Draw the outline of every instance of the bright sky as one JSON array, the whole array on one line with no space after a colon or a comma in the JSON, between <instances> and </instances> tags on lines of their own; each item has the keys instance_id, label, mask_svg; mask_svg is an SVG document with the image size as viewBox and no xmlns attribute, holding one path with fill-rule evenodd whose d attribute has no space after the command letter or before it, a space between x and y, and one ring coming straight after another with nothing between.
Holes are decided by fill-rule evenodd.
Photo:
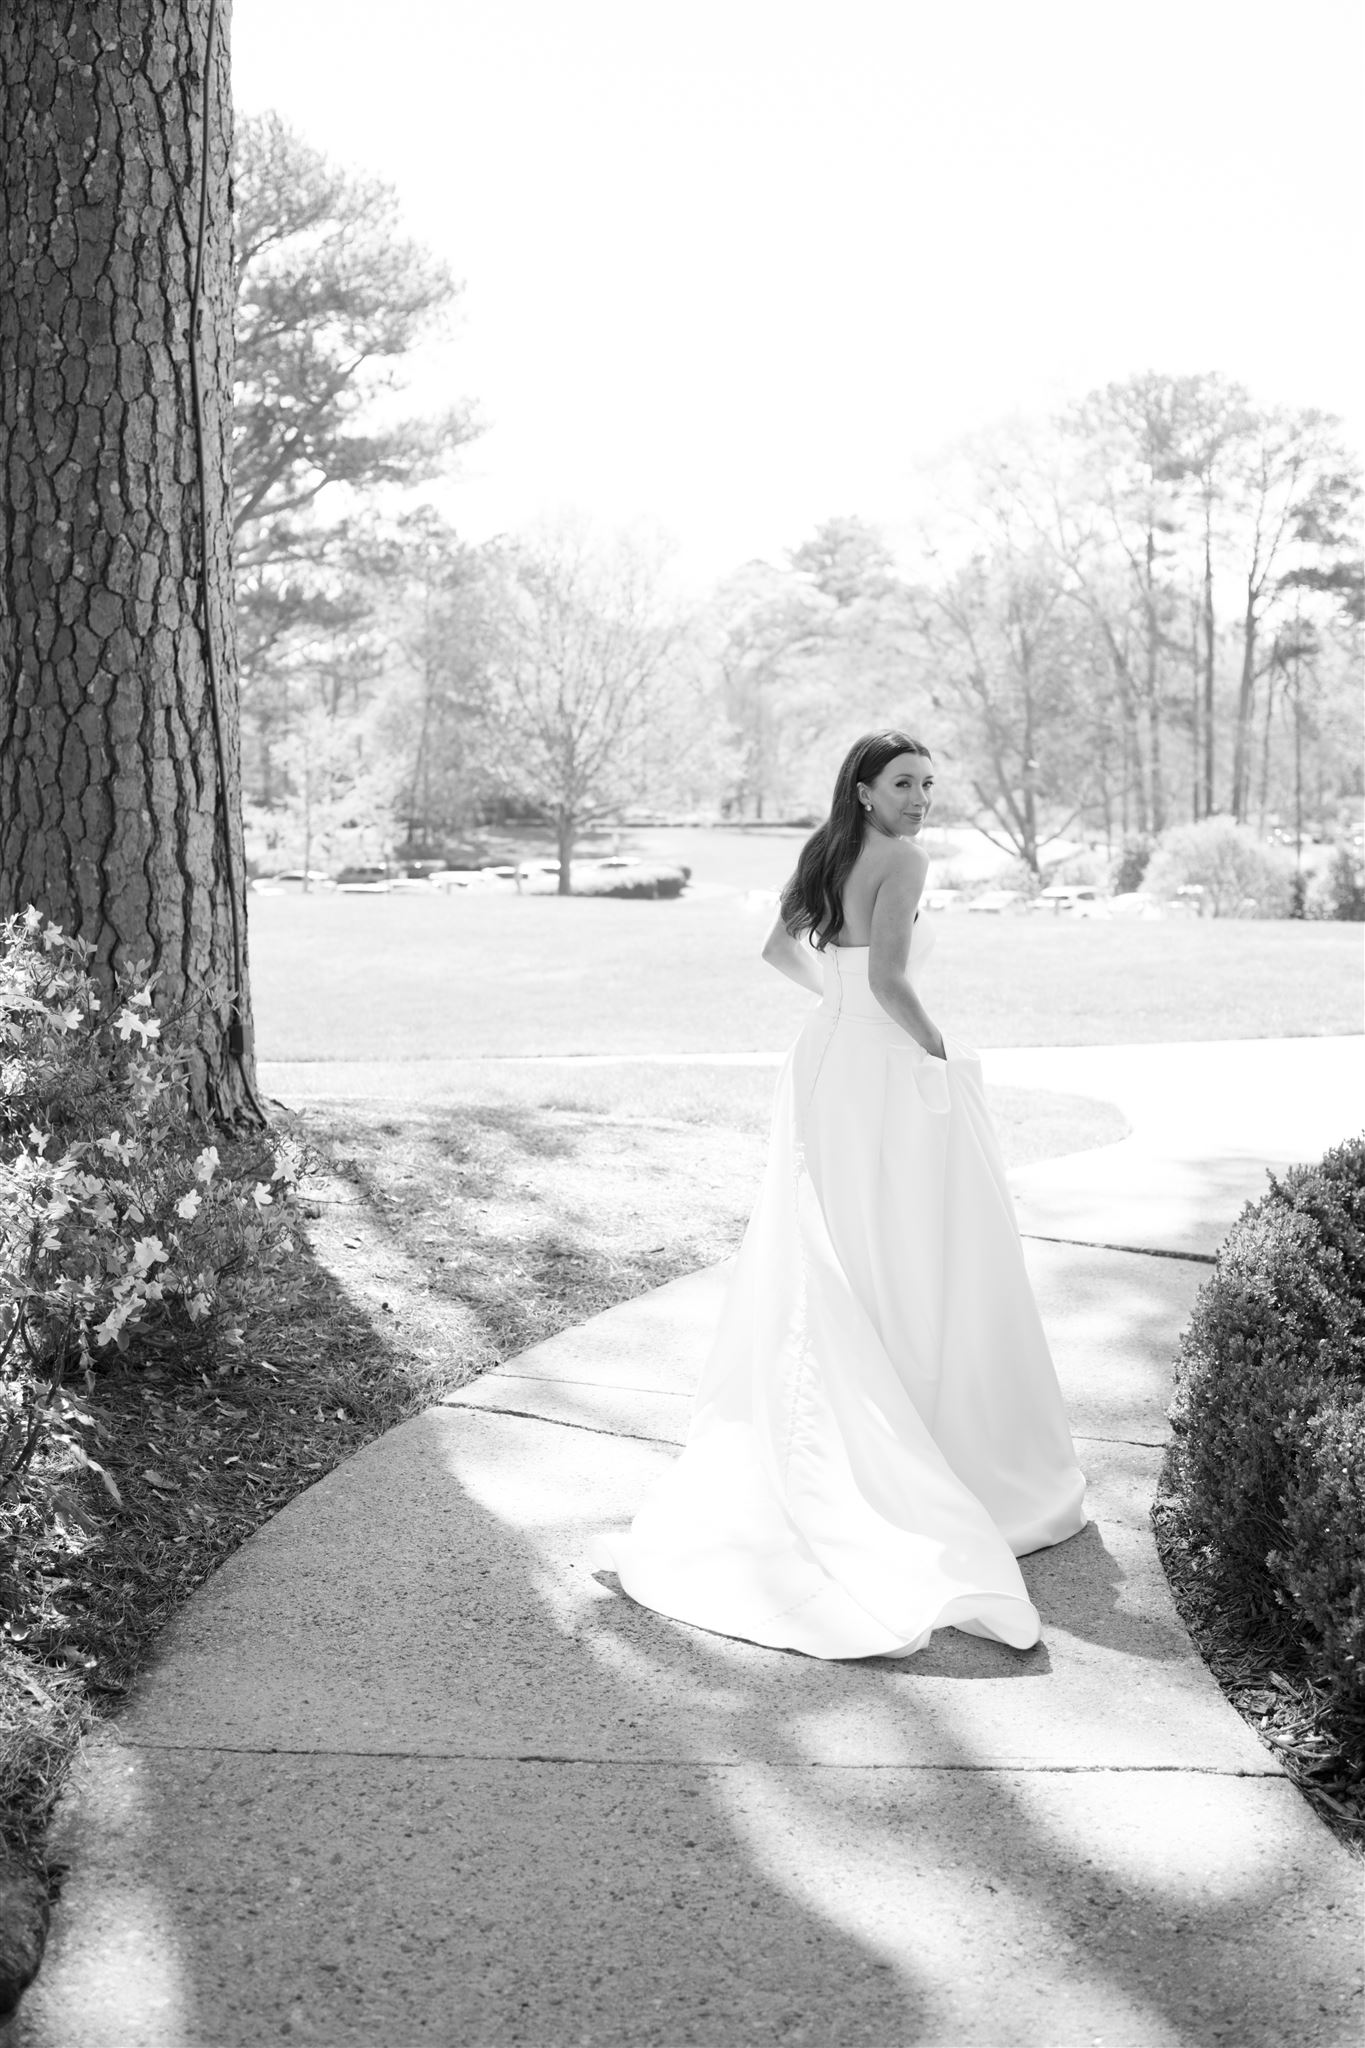
<instances>
[{"instance_id":1,"label":"bright sky","mask_svg":"<svg viewBox=\"0 0 1365 2048\"><path fill-rule=\"evenodd\" d=\"M1363 423L1359 131L1365 8L1350 0L382 0L235 0L233 31L238 110L275 109L311 142L397 186L411 232L444 255L466 286L458 324L417 387L424 404L471 396L488 422L444 508L473 539L574 506L610 525L645 520L676 538L684 572L701 579L797 544L825 517L854 512L900 533L917 509L917 468L959 437L1013 412L1034 413L1135 369L1223 370L1265 397L1321 406Z\"/></svg>"}]
</instances>

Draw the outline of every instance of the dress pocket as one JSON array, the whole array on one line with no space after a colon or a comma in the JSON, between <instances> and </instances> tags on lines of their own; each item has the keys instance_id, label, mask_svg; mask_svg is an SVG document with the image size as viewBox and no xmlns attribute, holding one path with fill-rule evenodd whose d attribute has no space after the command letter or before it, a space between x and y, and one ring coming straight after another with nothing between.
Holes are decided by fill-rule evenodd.
<instances>
[{"instance_id":1,"label":"dress pocket","mask_svg":"<svg viewBox=\"0 0 1365 2048\"><path fill-rule=\"evenodd\" d=\"M913 1042L909 1045L894 1047L889 1054L893 1070L904 1083L907 1068L921 1107L932 1116L947 1116L951 1105L947 1062L929 1053Z\"/></svg>"}]
</instances>

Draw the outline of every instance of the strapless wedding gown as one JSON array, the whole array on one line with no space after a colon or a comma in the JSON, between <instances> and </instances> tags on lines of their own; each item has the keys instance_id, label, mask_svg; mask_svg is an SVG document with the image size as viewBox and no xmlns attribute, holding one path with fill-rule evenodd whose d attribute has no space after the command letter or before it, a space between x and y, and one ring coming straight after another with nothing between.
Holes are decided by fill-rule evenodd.
<instances>
[{"instance_id":1,"label":"strapless wedding gown","mask_svg":"<svg viewBox=\"0 0 1365 2048\"><path fill-rule=\"evenodd\" d=\"M829 946L822 955L825 988L780 1072L767 1168L698 1389L685 1449L608 1553L626 1593L661 1613L715 1632L830 1659L911 1654L947 1625L1026 1649L1041 1629L1015 1558L1067 1538L1084 1526L1083 1486L1049 1349L1026 1274L1013 1206L974 1054L949 1039L946 1061L927 1055L883 1010L869 989L867 948ZM911 939L910 976L917 976L933 940L922 916Z\"/></svg>"}]
</instances>

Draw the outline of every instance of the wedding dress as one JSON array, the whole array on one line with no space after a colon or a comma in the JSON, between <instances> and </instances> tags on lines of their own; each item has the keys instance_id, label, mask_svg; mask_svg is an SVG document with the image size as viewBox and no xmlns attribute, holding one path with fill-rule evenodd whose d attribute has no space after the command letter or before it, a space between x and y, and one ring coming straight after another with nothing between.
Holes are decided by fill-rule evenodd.
<instances>
[{"instance_id":1,"label":"wedding dress","mask_svg":"<svg viewBox=\"0 0 1365 2048\"><path fill-rule=\"evenodd\" d=\"M779 1075L767 1169L698 1389L685 1449L609 1551L624 1591L661 1613L719 1633L826 1658L911 1655L946 1625L1026 1649L1041 1631L1015 1558L1067 1538L1084 1526L1084 1490L1051 1357L1028 1280L1014 1212L974 1053L948 1039L946 1061L930 1056L884 1012L869 988L867 947L826 947L823 989ZM908 972L915 980L933 941L923 915L913 930Z\"/></svg>"}]
</instances>

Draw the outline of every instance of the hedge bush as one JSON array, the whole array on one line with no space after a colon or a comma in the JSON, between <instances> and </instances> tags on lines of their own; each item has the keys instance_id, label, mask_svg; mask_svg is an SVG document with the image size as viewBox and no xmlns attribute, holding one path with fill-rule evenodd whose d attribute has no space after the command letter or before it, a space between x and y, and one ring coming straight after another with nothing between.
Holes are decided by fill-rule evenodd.
<instances>
[{"instance_id":1,"label":"hedge bush","mask_svg":"<svg viewBox=\"0 0 1365 2048\"><path fill-rule=\"evenodd\" d=\"M594 870L584 866L574 871L572 889L574 895L634 899L677 898L690 878L690 868L638 864L627 868Z\"/></svg>"},{"instance_id":2,"label":"hedge bush","mask_svg":"<svg viewBox=\"0 0 1365 2048\"><path fill-rule=\"evenodd\" d=\"M1272 1177L1269 1194L1247 1208L1220 1249L1212 1277L1201 1293L1179 1349L1167 1483L1183 1538L1199 1556L1225 1608L1321 1685L1344 1752L1365 1767L1365 1136L1330 1151L1319 1164Z\"/></svg>"},{"instance_id":3,"label":"hedge bush","mask_svg":"<svg viewBox=\"0 0 1365 2048\"><path fill-rule=\"evenodd\" d=\"M1112 870L1112 890L1115 895L1136 893L1141 886L1151 859L1153 847L1150 840L1140 835L1131 835L1125 838Z\"/></svg>"},{"instance_id":4,"label":"hedge bush","mask_svg":"<svg viewBox=\"0 0 1365 2048\"><path fill-rule=\"evenodd\" d=\"M1302 914L1312 919L1365 922L1365 858L1349 843L1337 843L1325 866L1308 882L1305 890Z\"/></svg>"}]
</instances>

